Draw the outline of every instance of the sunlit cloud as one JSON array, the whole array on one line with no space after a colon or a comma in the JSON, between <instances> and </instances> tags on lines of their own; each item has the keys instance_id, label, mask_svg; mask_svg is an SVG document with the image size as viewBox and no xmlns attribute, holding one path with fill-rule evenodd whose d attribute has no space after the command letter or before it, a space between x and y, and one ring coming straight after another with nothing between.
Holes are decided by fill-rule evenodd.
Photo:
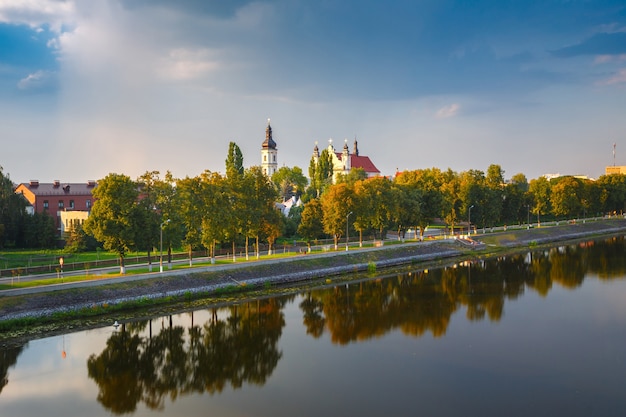
<instances>
[{"instance_id":1,"label":"sunlit cloud","mask_svg":"<svg viewBox=\"0 0 626 417\"><path fill-rule=\"evenodd\" d=\"M443 119L452 117L456 116L458 112L460 109L460 105L456 103L453 103L453 104L446 106L442 108L437 111L436 116L439 119Z\"/></svg>"}]
</instances>

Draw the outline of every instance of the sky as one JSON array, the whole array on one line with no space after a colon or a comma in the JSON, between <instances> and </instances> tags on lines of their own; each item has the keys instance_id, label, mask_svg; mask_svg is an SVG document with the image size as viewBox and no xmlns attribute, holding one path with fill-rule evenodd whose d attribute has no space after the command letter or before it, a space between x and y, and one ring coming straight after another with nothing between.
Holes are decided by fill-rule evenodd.
<instances>
[{"instance_id":1,"label":"sky","mask_svg":"<svg viewBox=\"0 0 626 417\"><path fill-rule=\"evenodd\" d=\"M315 144L324 149L331 140L338 152L357 138L360 154L369 156L384 176L398 171L428 168L486 171L490 164L500 164L507 179L522 172L529 180L547 174L601 176L608 165L626 165L626 3L622 0L498 0L455 1L451 0L257 0L0 0L0 165L13 182L81 182L103 178L110 173L125 174L135 179L147 171L171 172L176 178L193 177L207 170L224 173L229 142L235 142L242 150L245 167L257 165L269 118L277 145L279 166L300 167L306 175Z\"/></svg>"}]
</instances>

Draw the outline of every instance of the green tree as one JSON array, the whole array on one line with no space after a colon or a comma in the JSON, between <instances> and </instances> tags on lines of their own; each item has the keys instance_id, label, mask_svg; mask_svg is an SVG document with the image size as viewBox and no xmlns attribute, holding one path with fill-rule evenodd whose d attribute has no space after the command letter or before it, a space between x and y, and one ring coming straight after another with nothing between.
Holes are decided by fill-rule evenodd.
<instances>
[{"instance_id":1,"label":"green tree","mask_svg":"<svg viewBox=\"0 0 626 417\"><path fill-rule=\"evenodd\" d=\"M133 223L137 217L135 213L138 208L137 203L139 195L137 184L127 175L111 173L98 182L98 186L92 191L95 201L90 215L83 225L85 232L95 237L98 241L102 242L105 249L116 253L120 261L120 273L125 274L125 256L135 245L138 224Z\"/></svg>"},{"instance_id":2,"label":"green tree","mask_svg":"<svg viewBox=\"0 0 626 417\"><path fill-rule=\"evenodd\" d=\"M422 191L414 186L403 184L394 184L392 189L394 193L394 198L397 204L393 219L397 226L398 230L398 235L404 239L405 234L407 229L412 227L416 232L418 228L422 231L422 224L425 216L422 215L423 205ZM417 232L414 237L417 239Z\"/></svg>"},{"instance_id":3,"label":"green tree","mask_svg":"<svg viewBox=\"0 0 626 417\"><path fill-rule=\"evenodd\" d=\"M259 242L261 231L265 229L267 237L275 236L275 229L268 227L267 223L272 222L280 224L280 219L276 219L275 212L280 214L275 205L275 201L277 196L277 192L270 181L259 166L254 166L246 170L244 177L244 191L242 195L245 199L243 215L245 216L244 221L244 226L246 242L246 258L248 255L248 238L256 238L256 256L259 257Z\"/></svg>"},{"instance_id":4,"label":"green tree","mask_svg":"<svg viewBox=\"0 0 626 417\"><path fill-rule=\"evenodd\" d=\"M626 208L626 175L622 174L613 174L611 175L604 175L597 179L597 185L600 190L600 210L606 213L623 213Z\"/></svg>"},{"instance_id":5,"label":"green tree","mask_svg":"<svg viewBox=\"0 0 626 417\"><path fill-rule=\"evenodd\" d=\"M227 204L224 206L226 210L225 214L222 218L224 222L223 227L225 237L232 242L233 257L233 261L236 261L236 244L237 240L244 231L245 225L245 219L249 215L248 210L251 208L246 205L247 199L244 188L244 179L243 156L240 149L234 142L230 142L229 149L226 161L226 177L224 191L225 191Z\"/></svg>"},{"instance_id":6,"label":"green tree","mask_svg":"<svg viewBox=\"0 0 626 417\"><path fill-rule=\"evenodd\" d=\"M323 215L323 224L325 233L333 236L334 240L335 249L338 249L338 242L345 231L346 225L346 221L348 213L352 212L354 208L353 202L354 194L353 190L346 183L333 185L322 195L321 200Z\"/></svg>"},{"instance_id":7,"label":"green tree","mask_svg":"<svg viewBox=\"0 0 626 417\"><path fill-rule=\"evenodd\" d=\"M243 156L241 150L235 142L230 142L229 145L228 154L225 162L226 168L226 176L231 179L238 176L242 176L244 174L243 161Z\"/></svg>"},{"instance_id":8,"label":"green tree","mask_svg":"<svg viewBox=\"0 0 626 417\"><path fill-rule=\"evenodd\" d=\"M201 224L201 240L203 245L209 249L211 262L215 263L215 251L217 242L225 239L225 228L224 226L233 213L225 209L229 203L225 178L216 172L205 171L201 176L200 188L198 194L201 198L200 208L201 223L194 222L195 225Z\"/></svg>"},{"instance_id":9,"label":"green tree","mask_svg":"<svg viewBox=\"0 0 626 417\"><path fill-rule=\"evenodd\" d=\"M13 184L8 174L5 175L0 165L0 249L9 246L24 246L22 241L23 229L26 213L27 200L22 196L15 193Z\"/></svg>"},{"instance_id":10,"label":"green tree","mask_svg":"<svg viewBox=\"0 0 626 417\"><path fill-rule=\"evenodd\" d=\"M443 203L444 194L443 187L443 174L439 169L435 168L403 172L395 178L395 183L405 188L406 193L411 194L415 197L419 194L420 202L419 206L420 210L412 214L417 214L417 222L410 225L412 226L419 226L420 232L420 237L423 238L425 228L432 223L435 218L442 217ZM408 204L414 205L410 210L414 210L416 207L412 201L408 200ZM412 218L411 222L415 221Z\"/></svg>"},{"instance_id":11,"label":"green tree","mask_svg":"<svg viewBox=\"0 0 626 417\"><path fill-rule=\"evenodd\" d=\"M204 190L201 178L197 176L192 178L188 177L176 180L176 186L179 205L180 221L184 229L182 243L187 248L189 255L189 261L192 265L192 253L194 248L200 246L202 241L202 229L204 214L204 209L209 209L203 204L205 201Z\"/></svg>"},{"instance_id":12,"label":"green tree","mask_svg":"<svg viewBox=\"0 0 626 417\"><path fill-rule=\"evenodd\" d=\"M548 214L551 210L550 203L551 199L550 197L551 189L550 182L544 176L531 180L529 184L529 199L532 213L537 216L537 221L539 227L540 225L540 216Z\"/></svg>"},{"instance_id":13,"label":"green tree","mask_svg":"<svg viewBox=\"0 0 626 417\"><path fill-rule=\"evenodd\" d=\"M333 166L332 157L327 148L321 152L316 162L315 157L311 158L309 169L309 175L311 182L310 188L313 190L313 197L318 197L333 183Z\"/></svg>"},{"instance_id":14,"label":"green tree","mask_svg":"<svg viewBox=\"0 0 626 417\"><path fill-rule=\"evenodd\" d=\"M319 199L312 199L306 203L302 211L300 223L298 227L298 234L308 240L315 240L324 237L323 212L321 203Z\"/></svg>"},{"instance_id":15,"label":"green tree","mask_svg":"<svg viewBox=\"0 0 626 417\"><path fill-rule=\"evenodd\" d=\"M57 234L53 218L45 212L43 213L35 213L32 215L25 217L24 222L23 243L26 248L49 249L55 247L55 245Z\"/></svg>"},{"instance_id":16,"label":"green tree","mask_svg":"<svg viewBox=\"0 0 626 417\"><path fill-rule=\"evenodd\" d=\"M504 199L504 171L499 164L491 164L488 168L486 177L485 178L485 198L482 203L484 206L484 223L489 226L493 226L497 224L501 221L503 203Z\"/></svg>"},{"instance_id":17,"label":"green tree","mask_svg":"<svg viewBox=\"0 0 626 417\"><path fill-rule=\"evenodd\" d=\"M379 238L383 240L387 229L396 211L396 201L394 198L391 187L391 182L385 177L375 177L362 182L364 188L361 197L360 202L366 205L367 221L378 233ZM355 209L353 204L351 210Z\"/></svg>"},{"instance_id":18,"label":"green tree","mask_svg":"<svg viewBox=\"0 0 626 417\"><path fill-rule=\"evenodd\" d=\"M298 199L305 190L308 184L308 180L304 175L301 168L295 166L291 168L285 166L278 169L272 176L272 183L276 186L283 201L285 201L295 195Z\"/></svg>"},{"instance_id":19,"label":"green tree","mask_svg":"<svg viewBox=\"0 0 626 417\"><path fill-rule=\"evenodd\" d=\"M575 178L570 176L558 178L551 186L551 197L552 213L557 217L562 216L566 217L576 215L582 208L580 195L581 193L581 183Z\"/></svg>"},{"instance_id":20,"label":"green tree","mask_svg":"<svg viewBox=\"0 0 626 417\"><path fill-rule=\"evenodd\" d=\"M354 184L359 181L365 180L368 178L367 174L363 168L352 168L348 174L338 174L336 183L342 183L344 182L350 184Z\"/></svg>"},{"instance_id":21,"label":"green tree","mask_svg":"<svg viewBox=\"0 0 626 417\"><path fill-rule=\"evenodd\" d=\"M506 224L511 223L516 223L520 224L527 221L530 205L527 194L528 190L528 183L524 174L519 173L513 176L508 184L505 185L503 192L502 219Z\"/></svg>"}]
</instances>

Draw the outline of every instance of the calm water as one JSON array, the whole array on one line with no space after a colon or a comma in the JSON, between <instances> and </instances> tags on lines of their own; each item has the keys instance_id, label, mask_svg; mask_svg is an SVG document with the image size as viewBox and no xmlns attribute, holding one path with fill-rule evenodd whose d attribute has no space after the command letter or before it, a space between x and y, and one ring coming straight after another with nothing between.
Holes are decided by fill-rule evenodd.
<instances>
[{"instance_id":1,"label":"calm water","mask_svg":"<svg viewBox=\"0 0 626 417\"><path fill-rule=\"evenodd\" d=\"M405 274L212 310L202 310L133 323L117 329L107 327L33 341L22 347L0 351L0 416L104 416L125 414L135 416L447 416L556 416L623 416L626 405L626 246L623 237L604 241L427 271L407 269Z\"/></svg>"}]
</instances>

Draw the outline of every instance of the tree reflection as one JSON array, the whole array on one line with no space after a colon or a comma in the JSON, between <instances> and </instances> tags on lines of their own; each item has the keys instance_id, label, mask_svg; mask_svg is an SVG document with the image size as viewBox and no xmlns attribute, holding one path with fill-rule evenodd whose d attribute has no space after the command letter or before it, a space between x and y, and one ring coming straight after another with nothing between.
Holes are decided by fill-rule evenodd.
<instances>
[{"instance_id":1,"label":"tree reflection","mask_svg":"<svg viewBox=\"0 0 626 417\"><path fill-rule=\"evenodd\" d=\"M307 333L317 338L328 332L333 343L344 344L381 336L397 328L407 334L420 337L429 331L436 338L445 334L452 315L461 307L465 307L467 319L500 321L505 311L505 301L519 298L528 288L545 297L554 283L572 289L579 287L588 273L596 273L604 279L626 276L625 238L619 237L606 241L581 243L540 251L530 252L478 261L466 262L449 267L430 271L419 271L367 282L308 292L300 304Z\"/></svg>"},{"instance_id":2,"label":"tree reflection","mask_svg":"<svg viewBox=\"0 0 626 417\"><path fill-rule=\"evenodd\" d=\"M26 345L17 346L3 347L0 353L0 394L9 381L8 374L9 368L13 367L17 363L17 359L23 350Z\"/></svg>"},{"instance_id":3,"label":"tree reflection","mask_svg":"<svg viewBox=\"0 0 626 417\"><path fill-rule=\"evenodd\" d=\"M193 324L188 328L174 325L170 316L169 326L164 326L158 334L152 336L152 322L136 323L129 327L124 326L110 337L104 350L99 356L91 355L87 364L89 377L95 381L99 388L98 401L107 409L116 414L133 413L141 401L150 409L163 409L166 397L173 401L179 396L191 393L211 393L220 392L228 385L236 389L246 383L262 385L272 373L282 355L278 348L278 341L285 323L282 311L286 299L274 299L257 301L228 308L228 317L218 318L217 311L213 311L212 318L201 326ZM149 335L144 335L147 324L150 330Z\"/></svg>"}]
</instances>

